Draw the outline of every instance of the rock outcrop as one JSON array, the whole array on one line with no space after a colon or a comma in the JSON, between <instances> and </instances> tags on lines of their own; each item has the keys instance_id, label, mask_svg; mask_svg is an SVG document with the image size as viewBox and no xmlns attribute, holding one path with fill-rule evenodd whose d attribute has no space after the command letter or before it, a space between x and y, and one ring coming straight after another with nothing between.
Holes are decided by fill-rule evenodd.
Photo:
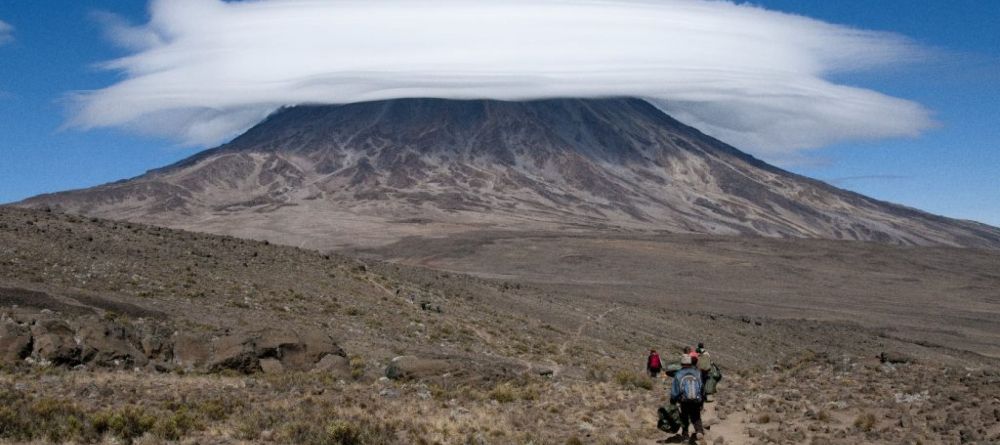
<instances>
[{"instance_id":1,"label":"rock outcrop","mask_svg":"<svg viewBox=\"0 0 1000 445\"><path fill-rule=\"evenodd\" d=\"M188 371L216 372L230 370L245 373L323 370L338 371L340 363L346 363L346 354L328 334L315 328L263 328L239 331L216 335L210 332L199 333L179 331L169 322L144 319L134 320L107 318L93 315L64 319L57 313L43 311L36 313L21 313L0 317L0 366L20 366L31 364L72 367L79 366L128 369L138 367L164 371L176 369Z\"/></svg>"}]
</instances>

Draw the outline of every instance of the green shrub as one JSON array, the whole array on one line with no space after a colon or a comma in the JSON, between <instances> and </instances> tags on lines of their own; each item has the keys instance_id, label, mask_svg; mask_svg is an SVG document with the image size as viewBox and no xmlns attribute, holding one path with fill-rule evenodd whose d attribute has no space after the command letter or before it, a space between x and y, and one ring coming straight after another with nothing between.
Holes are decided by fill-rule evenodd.
<instances>
[{"instance_id":1,"label":"green shrub","mask_svg":"<svg viewBox=\"0 0 1000 445\"><path fill-rule=\"evenodd\" d=\"M105 426L106 430L118 438L130 444L135 439L140 437L151 430L155 424L157 420L156 416L150 414L140 407L126 407L115 411L99 414L93 423L97 429L98 423Z\"/></svg>"},{"instance_id":2,"label":"green shrub","mask_svg":"<svg viewBox=\"0 0 1000 445\"><path fill-rule=\"evenodd\" d=\"M327 425L326 430L326 437L329 443L346 445L363 444L364 432L354 425L341 420L337 420Z\"/></svg>"},{"instance_id":3,"label":"green shrub","mask_svg":"<svg viewBox=\"0 0 1000 445\"><path fill-rule=\"evenodd\" d=\"M9 439L17 441L29 441L37 439L44 439L51 442L63 442L73 440L88 442L96 440L97 435L87 427L85 414L71 402L59 399L45 398L32 401L23 396L19 399L10 399L9 395L18 393L8 393L0 396L5 402L0 408L0 438Z\"/></svg>"},{"instance_id":4,"label":"green shrub","mask_svg":"<svg viewBox=\"0 0 1000 445\"><path fill-rule=\"evenodd\" d=\"M187 407L182 406L168 415L159 417L152 429L153 434L159 438L166 440L175 441L185 436L194 430L198 430L203 428L203 426Z\"/></svg>"}]
</instances>

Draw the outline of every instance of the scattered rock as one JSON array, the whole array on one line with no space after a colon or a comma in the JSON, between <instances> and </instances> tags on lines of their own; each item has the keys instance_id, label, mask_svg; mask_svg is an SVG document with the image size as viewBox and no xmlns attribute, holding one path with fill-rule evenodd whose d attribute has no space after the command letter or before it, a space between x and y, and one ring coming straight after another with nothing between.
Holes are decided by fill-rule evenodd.
<instances>
[{"instance_id":1,"label":"scattered rock","mask_svg":"<svg viewBox=\"0 0 1000 445\"><path fill-rule=\"evenodd\" d=\"M394 358L386 368L385 375L389 378L395 380L416 380L424 378L439 376L449 372L454 367L448 362L443 360L427 359L421 358L414 356L401 356Z\"/></svg>"},{"instance_id":2,"label":"scattered rock","mask_svg":"<svg viewBox=\"0 0 1000 445\"><path fill-rule=\"evenodd\" d=\"M395 389L391 388L385 388L380 391L379 394L380 397L389 398L398 398L400 395L399 391Z\"/></svg>"}]
</instances>

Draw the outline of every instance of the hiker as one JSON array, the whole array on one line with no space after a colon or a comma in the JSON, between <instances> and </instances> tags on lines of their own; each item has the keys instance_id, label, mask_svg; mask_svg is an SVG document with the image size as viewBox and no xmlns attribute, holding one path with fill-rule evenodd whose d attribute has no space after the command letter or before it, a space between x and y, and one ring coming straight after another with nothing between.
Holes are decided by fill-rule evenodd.
<instances>
[{"instance_id":1,"label":"hiker","mask_svg":"<svg viewBox=\"0 0 1000 445\"><path fill-rule=\"evenodd\" d=\"M684 355L688 355L697 360L699 356L699 354L695 349L690 346L685 346L683 349Z\"/></svg>"},{"instance_id":2,"label":"hiker","mask_svg":"<svg viewBox=\"0 0 1000 445\"><path fill-rule=\"evenodd\" d=\"M649 355L647 359L647 370L650 376L650 377L654 378L658 376L662 368L662 364L659 356L655 349L651 349Z\"/></svg>"},{"instance_id":3,"label":"hiker","mask_svg":"<svg viewBox=\"0 0 1000 445\"><path fill-rule=\"evenodd\" d=\"M703 343L699 342L695 351L700 355L698 355L697 368L700 370L702 378L702 384L705 385L709 378L709 374L712 368L712 363L711 356L705 348Z\"/></svg>"},{"instance_id":4,"label":"hiker","mask_svg":"<svg viewBox=\"0 0 1000 445\"><path fill-rule=\"evenodd\" d=\"M670 402L679 404L683 426L682 437L688 437L688 426L693 424L695 431L690 437L691 443L696 443L699 434L704 435L704 431L701 419L701 413L704 397L704 390L699 370L693 366L694 358L689 354L683 354L681 358L681 369L674 375L671 391Z\"/></svg>"}]
</instances>

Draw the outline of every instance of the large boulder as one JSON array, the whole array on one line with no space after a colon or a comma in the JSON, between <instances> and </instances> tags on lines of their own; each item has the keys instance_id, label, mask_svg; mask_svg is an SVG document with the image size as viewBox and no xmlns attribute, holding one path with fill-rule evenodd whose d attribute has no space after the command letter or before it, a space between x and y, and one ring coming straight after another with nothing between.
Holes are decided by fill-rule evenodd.
<instances>
[{"instance_id":1,"label":"large boulder","mask_svg":"<svg viewBox=\"0 0 1000 445\"><path fill-rule=\"evenodd\" d=\"M286 370L282 362L276 359L272 358L265 358L260 360L260 367L262 372L266 374L279 374L285 372Z\"/></svg>"},{"instance_id":2,"label":"large boulder","mask_svg":"<svg viewBox=\"0 0 1000 445\"><path fill-rule=\"evenodd\" d=\"M82 363L82 349L75 339L75 332L65 321L54 319L42 319L35 321L31 328L31 332L33 339L33 355L36 359L50 362L57 365L73 366Z\"/></svg>"},{"instance_id":3,"label":"large boulder","mask_svg":"<svg viewBox=\"0 0 1000 445\"><path fill-rule=\"evenodd\" d=\"M422 358L414 356L400 356L394 358L386 368L386 377L395 380L418 380L433 377L438 377L453 371L455 367L450 362L443 360Z\"/></svg>"},{"instance_id":4,"label":"large boulder","mask_svg":"<svg viewBox=\"0 0 1000 445\"><path fill-rule=\"evenodd\" d=\"M226 370L234 370L245 373L254 373L260 371L260 361L261 355L258 350L257 345L258 337L253 333L243 332L245 333L236 333L214 339L212 343L212 355L207 365L209 370L215 372Z\"/></svg>"},{"instance_id":5,"label":"large boulder","mask_svg":"<svg viewBox=\"0 0 1000 445\"><path fill-rule=\"evenodd\" d=\"M171 352L173 363L184 369L190 370L203 367L212 359L212 345L207 336L184 332L176 332L172 338L173 347Z\"/></svg>"},{"instance_id":6,"label":"large boulder","mask_svg":"<svg viewBox=\"0 0 1000 445\"><path fill-rule=\"evenodd\" d=\"M0 366L11 365L18 363L31 354L32 347L32 339L29 327L21 325L10 318L0 319Z\"/></svg>"},{"instance_id":7,"label":"large boulder","mask_svg":"<svg viewBox=\"0 0 1000 445\"><path fill-rule=\"evenodd\" d=\"M299 371L310 370L326 356L333 356L346 357L345 353L328 334L320 330L305 328L297 331L297 343L286 345L280 350L277 356L286 368Z\"/></svg>"},{"instance_id":8,"label":"large boulder","mask_svg":"<svg viewBox=\"0 0 1000 445\"><path fill-rule=\"evenodd\" d=\"M217 339L213 342L213 352L208 367L211 371L229 369L247 373L261 371L261 359L273 360L281 364L280 368L272 361L267 362L269 372L288 371L304 371L312 369L324 357L330 355L345 355L343 350L336 344L330 336L321 331L307 328L296 330L285 328L262 328L237 332Z\"/></svg>"},{"instance_id":9,"label":"large boulder","mask_svg":"<svg viewBox=\"0 0 1000 445\"><path fill-rule=\"evenodd\" d=\"M318 373L327 373L340 378L346 378L351 377L351 369L350 362L345 356L339 355L331 354L325 356L316 363L311 371Z\"/></svg>"},{"instance_id":10,"label":"large boulder","mask_svg":"<svg viewBox=\"0 0 1000 445\"><path fill-rule=\"evenodd\" d=\"M81 361L103 367L126 367L143 366L149 362L145 354L137 347L139 342L131 326L115 321L102 320L95 317L89 317L78 321L78 327L76 335L81 349Z\"/></svg>"},{"instance_id":11,"label":"large boulder","mask_svg":"<svg viewBox=\"0 0 1000 445\"><path fill-rule=\"evenodd\" d=\"M140 320L135 326L137 336L139 340L139 346L147 358L151 360L163 362L168 362L173 359L172 328L160 323L152 323L145 320Z\"/></svg>"}]
</instances>

